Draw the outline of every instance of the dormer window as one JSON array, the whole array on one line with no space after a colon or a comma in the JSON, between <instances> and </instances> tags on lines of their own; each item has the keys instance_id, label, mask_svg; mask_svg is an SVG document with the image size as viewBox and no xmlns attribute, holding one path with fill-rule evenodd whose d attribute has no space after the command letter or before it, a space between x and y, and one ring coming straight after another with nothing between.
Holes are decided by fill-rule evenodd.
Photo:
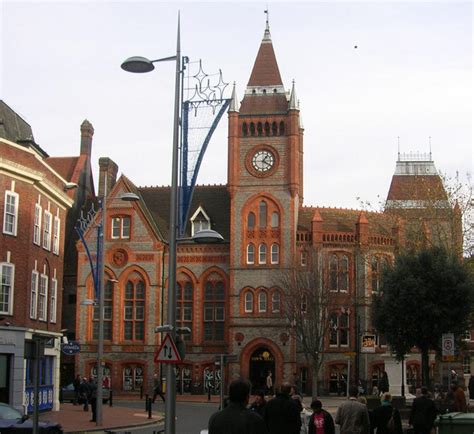
<instances>
[{"instance_id":1,"label":"dormer window","mask_svg":"<svg viewBox=\"0 0 474 434\"><path fill-rule=\"evenodd\" d=\"M204 210L200 205L198 208L191 218L192 228L192 234L190 235L194 236L197 232L204 230L210 229L211 228L210 219L206 212Z\"/></svg>"}]
</instances>

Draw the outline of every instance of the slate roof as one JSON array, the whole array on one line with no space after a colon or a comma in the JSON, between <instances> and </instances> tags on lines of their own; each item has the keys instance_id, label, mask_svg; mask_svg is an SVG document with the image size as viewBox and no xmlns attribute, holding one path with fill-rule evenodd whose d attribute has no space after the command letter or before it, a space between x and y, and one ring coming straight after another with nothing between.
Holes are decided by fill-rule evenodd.
<instances>
[{"instance_id":1,"label":"slate roof","mask_svg":"<svg viewBox=\"0 0 474 434\"><path fill-rule=\"evenodd\" d=\"M288 102L285 95L281 94L268 94L266 95L245 95L240 108L239 112L244 115L255 114L255 115L278 114L286 114L288 111Z\"/></svg>"},{"instance_id":2,"label":"slate roof","mask_svg":"<svg viewBox=\"0 0 474 434\"><path fill-rule=\"evenodd\" d=\"M230 239L230 197L226 186L222 185L211 185L203 186L199 185L195 187L192 202L188 218L185 236L191 236L191 226L189 222L189 217L192 216L199 206L203 208L211 220L211 228L220 233L226 241ZM135 187L142 198L160 233L166 241L169 239L170 188L169 186L164 186L160 187Z\"/></svg>"},{"instance_id":3,"label":"slate roof","mask_svg":"<svg viewBox=\"0 0 474 434\"><path fill-rule=\"evenodd\" d=\"M276 59L275 53L271 41L264 40L261 44L249 79L248 86L266 86L281 85L283 84Z\"/></svg>"},{"instance_id":4,"label":"slate roof","mask_svg":"<svg viewBox=\"0 0 474 434\"><path fill-rule=\"evenodd\" d=\"M440 177L431 175L393 175L388 195L386 200L447 200L447 195Z\"/></svg>"},{"instance_id":5,"label":"slate roof","mask_svg":"<svg viewBox=\"0 0 474 434\"><path fill-rule=\"evenodd\" d=\"M46 160L49 165L65 179L72 182L73 175L77 166L78 161L81 157L50 157L46 159Z\"/></svg>"}]
</instances>

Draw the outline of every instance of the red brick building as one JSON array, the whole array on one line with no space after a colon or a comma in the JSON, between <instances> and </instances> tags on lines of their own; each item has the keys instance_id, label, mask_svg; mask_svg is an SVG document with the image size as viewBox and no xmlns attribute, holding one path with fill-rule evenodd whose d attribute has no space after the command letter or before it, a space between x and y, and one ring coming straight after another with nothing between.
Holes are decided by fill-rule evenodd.
<instances>
[{"instance_id":1,"label":"red brick building","mask_svg":"<svg viewBox=\"0 0 474 434\"><path fill-rule=\"evenodd\" d=\"M289 93L283 85L269 31L267 27L255 61L243 99L239 105L234 92L228 115L228 185L196 187L187 225L187 236L203 228L213 228L224 236L225 242L219 245L178 244L177 315L179 325L191 327L192 333L186 338L186 358L177 370L178 389L184 393L201 392L212 380L218 389L221 372L215 361L218 354L232 354L235 360L226 364L226 378L248 377L256 387L261 387L268 371L272 372L275 383L296 380L307 393L310 389L310 369L282 313L286 292L278 284L278 274L296 263L304 269L314 253L321 257L323 283L333 295L336 305L331 313L332 327L327 337L324 366L318 382L326 392L336 392L342 379L356 378L353 367L348 373L349 359L368 387L377 382L380 375L393 361L383 341L372 327L369 312L370 296L379 289L382 266L412 240L409 236L420 225L425 238L433 237L433 225L442 224L450 240L456 237L455 211L450 206L440 178L430 155L422 160L400 156L388 195L386 211L381 213L303 205L303 130L294 83ZM149 387L154 372L160 371L152 360L160 339L153 329L165 322L169 204L169 187L137 187L124 175L114 184L116 168L104 161L100 176L109 179L106 226L105 363L115 391L121 393L138 392L143 384ZM92 277L83 247L78 243L77 322L76 334L81 340L83 351L76 361L77 371L87 374L93 372L97 347L97 314L91 307L79 306L79 301L93 297ZM412 353L407 362L408 380L415 384L419 375L419 357ZM363 335L374 335L376 344L373 353L359 354ZM126 192L139 194L141 201L126 204L119 197ZM428 212L434 199L443 213L433 220ZM86 233L90 247L95 245L95 230Z\"/></svg>"}]
</instances>

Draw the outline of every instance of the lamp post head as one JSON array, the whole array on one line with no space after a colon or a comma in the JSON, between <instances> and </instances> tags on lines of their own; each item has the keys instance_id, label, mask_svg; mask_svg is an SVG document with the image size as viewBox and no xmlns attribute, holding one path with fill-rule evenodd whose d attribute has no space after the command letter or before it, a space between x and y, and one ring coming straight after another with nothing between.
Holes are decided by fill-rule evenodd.
<instances>
[{"instance_id":1,"label":"lamp post head","mask_svg":"<svg viewBox=\"0 0 474 434\"><path fill-rule=\"evenodd\" d=\"M206 244L219 243L223 241L224 241L224 239L220 233L211 229L207 229L196 232L192 238L192 239L195 243L202 244Z\"/></svg>"},{"instance_id":2,"label":"lamp post head","mask_svg":"<svg viewBox=\"0 0 474 434\"><path fill-rule=\"evenodd\" d=\"M127 72L138 73L143 73L150 72L155 69L152 61L144 57L140 56L134 56L127 59L122 63L121 68Z\"/></svg>"},{"instance_id":3,"label":"lamp post head","mask_svg":"<svg viewBox=\"0 0 474 434\"><path fill-rule=\"evenodd\" d=\"M140 198L137 194L130 192L128 192L121 195L120 198L122 201L131 202L139 201L140 199Z\"/></svg>"}]
</instances>

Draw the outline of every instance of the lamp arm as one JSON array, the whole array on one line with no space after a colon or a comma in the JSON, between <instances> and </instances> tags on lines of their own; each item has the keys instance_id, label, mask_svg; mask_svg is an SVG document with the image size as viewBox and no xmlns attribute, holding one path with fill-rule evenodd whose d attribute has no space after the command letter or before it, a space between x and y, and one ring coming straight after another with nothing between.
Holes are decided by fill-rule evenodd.
<instances>
[{"instance_id":1,"label":"lamp arm","mask_svg":"<svg viewBox=\"0 0 474 434\"><path fill-rule=\"evenodd\" d=\"M92 273L94 288L95 292L97 292L97 282L96 267L94 267L94 264L87 244L83 236L83 234L81 230L76 226L75 229L79 236L85 248L86 252L88 258ZM97 294L94 295L97 296Z\"/></svg>"},{"instance_id":2,"label":"lamp arm","mask_svg":"<svg viewBox=\"0 0 474 434\"><path fill-rule=\"evenodd\" d=\"M177 59L177 56L175 55L173 56L171 56L163 58L152 60L149 62L154 63L170 61L173 61Z\"/></svg>"}]
</instances>

